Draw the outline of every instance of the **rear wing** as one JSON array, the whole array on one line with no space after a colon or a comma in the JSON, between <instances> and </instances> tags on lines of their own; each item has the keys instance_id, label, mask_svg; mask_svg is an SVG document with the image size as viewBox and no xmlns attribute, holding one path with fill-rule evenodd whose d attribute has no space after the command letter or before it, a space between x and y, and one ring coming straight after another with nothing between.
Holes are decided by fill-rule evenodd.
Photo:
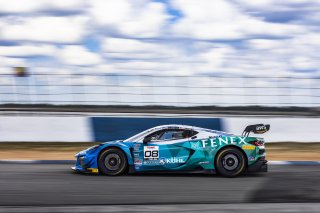
<instances>
[{"instance_id":1,"label":"rear wing","mask_svg":"<svg viewBox=\"0 0 320 213\"><path fill-rule=\"evenodd\" d=\"M256 124L254 125L250 125L246 127L242 134L242 136L248 137L251 132L255 133L256 134L262 134L266 132L270 129L270 124Z\"/></svg>"}]
</instances>

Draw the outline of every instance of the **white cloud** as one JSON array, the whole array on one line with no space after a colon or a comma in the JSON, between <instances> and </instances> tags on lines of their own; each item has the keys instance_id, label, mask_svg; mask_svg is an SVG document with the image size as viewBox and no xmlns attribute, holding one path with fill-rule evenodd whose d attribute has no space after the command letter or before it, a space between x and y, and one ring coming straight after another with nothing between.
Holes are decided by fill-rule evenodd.
<instances>
[{"instance_id":1,"label":"white cloud","mask_svg":"<svg viewBox=\"0 0 320 213\"><path fill-rule=\"evenodd\" d=\"M67 65L73 65L86 66L98 64L102 62L100 55L89 51L82 46L78 45L66 45L58 52L57 56L60 60L62 62L66 64Z\"/></svg>"},{"instance_id":2,"label":"white cloud","mask_svg":"<svg viewBox=\"0 0 320 213\"><path fill-rule=\"evenodd\" d=\"M319 67L320 63L317 62L311 58L303 56L295 56L297 57L293 57L290 61L292 68L300 70L317 69Z\"/></svg>"},{"instance_id":3,"label":"white cloud","mask_svg":"<svg viewBox=\"0 0 320 213\"><path fill-rule=\"evenodd\" d=\"M207 51L203 53L199 54L199 57L203 59L203 63L202 63L206 68L208 70L215 70L222 69L225 65L225 63L229 63L231 61L230 60L229 56L235 53L235 50L231 47L227 45L221 46L223 45L212 48Z\"/></svg>"},{"instance_id":4,"label":"white cloud","mask_svg":"<svg viewBox=\"0 0 320 213\"><path fill-rule=\"evenodd\" d=\"M175 0L173 3L174 7L182 12L183 17L175 23L172 27L174 34L178 36L202 39L217 39L224 40L245 38L249 36L286 36L295 33L305 33L304 28L297 25L282 24L266 22L264 20L248 15L238 7L230 2L221 0L212 1L210 0Z\"/></svg>"},{"instance_id":5,"label":"white cloud","mask_svg":"<svg viewBox=\"0 0 320 213\"><path fill-rule=\"evenodd\" d=\"M279 40L263 39L252 39L248 41L247 40L248 45L252 48L257 49L275 49L280 47L278 46L282 44L280 43L284 41Z\"/></svg>"},{"instance_id":6,"label":"white cloud","mask_svg":"<svg viewBox=\"0 0 320 213\"><path fill-rule=\"evenodd\" d=\"M152 42L133 39L113 38L105 38L102 43L102 49L105 53L107 57L117 58L130 59L159 59L176 58L181 56L181 49L174 43L168 43Z\"/></svg>"},{"instance_id":7,"label":"white cloud","mask_svg":"<svg viewBox=\"0 0 320 213\"><path fill-rule=\"evenodd\" d=\"M75 43L80 42L83 37L87 34L86 26L87 22L87 18L79 16L63 17L45 16L40 17L11 17L0 21L0 39L10 41L29 41L42 42L65 43Z\"/></svg>"},{"instance_id":8,"label":"white cloud","mask_svg":"<svg viewBox=\"0 0 320 213\"><path fill-rule=\"evenodd\" d=\"M85 5L85 1L83 0L53 0L55 1L49 0L1 0L0 14L1 13L31 13L43 11L70 11L79 10L79 8L83 8Z\"/></svg>"},{"instance_id":9,"label":"white cloud","mask_svg":"<svg viewBox=\"0 0 320 213\"><path fill-rule=\"evenodd\" d=\"M56 54L57 49L56 47L52 45L38 44L24 44L26 45L6 46L0 46L0 55L7 56L23 57L28 56L52 56Z\"/></svg>"},{"instance_id":10,"label":"white cloud","mask_svg":"<svg viewBox=\"0 0 320 213\"><path fill-rule=\"evenodd\" d=\"M247 8L262 11L289 11L294 9L295 10L304 8L307 9L316 9L315 7L316 5L320 6L320 2L317 0L280 0L282 1L274 0L261 0L257 1L247 0L233 0L236 2L240 5Z\"/></svg>"},{"instance_id":11,"label":"white cloud","mask_svg":"<svg viewBox=\"0 0 320 213\"><path fill-rule=\"evenodd\" d=\"M121 52L128 53L133 52L138 52L142 51L147 52L153 51L155 49L159 48L159 45L157 44L153 44L149 42L145 42L134 39L113 38L105 38L103 41L103 50L107 52Z\"/></svg>"},{"instance_id":12,"label":"white cloud","mask_svg":"<svg viewBox=\"0 0 320 213\"><path fill-rule=\"evenodd\" d=\"M249 39L245 41L238 47L234 46L230 43L221 44L213 42L195 41L186 41L172 46L170 42L156 43L131 39L105 38L102 46L107 58L113 57L123 59L120 61L109 61L107 67L100 66L102 72L104 67L106 72L110 71L117 72L131 72L151 74L157 72L157 73L177 75L187 75L224 73L226 75L249 75L254 76L258 75L269 76L287 76L300 75L291 71L294 70L313 69L317 70L317 68L320 64L316 58L319 40L317 36L311 34L306 38L302 35L293 38L281 39ZM304 55L303 60L300 58Z\"/></svg>"},{"instance_id":13,"label":"white cloud","mask_svg":"<svg viewBox=\"0 0 320 213\"><path fill-rule=\"evenodd\" d=\"M16 58L6 57L0 56L0 68L8 67L25 66L26 66L26 63L24 59Z\"/></svg>"},{"instance_id":14,"label":"white cloud","mask_svg":"<svg viewBox=\"0 0 320 213\"><path fill-rule=\"evenodd\" d=\"M169 16L166 12L164 4L159 2L154 2L147 0L138 0L134 1L130 0L91 0L90 2L91 4L90 13L94 19L92 21L96 23L101 27L107 27L106 31L114 31L123 35L131 36L136 37L153 37L158 36L162 33L163 27L164 27Z\"/></svg>"}]
</instances>

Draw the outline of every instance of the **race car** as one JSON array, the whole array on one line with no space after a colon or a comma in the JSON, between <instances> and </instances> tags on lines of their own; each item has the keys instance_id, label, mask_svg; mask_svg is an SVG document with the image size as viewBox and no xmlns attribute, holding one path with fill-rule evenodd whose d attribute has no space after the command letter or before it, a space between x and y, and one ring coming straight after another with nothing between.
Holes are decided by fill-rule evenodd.
<instances>
[{"instance_id":1,"label":"race car","mask_svg":"<svg viewBox=\"0 0 320 213\"><path fill-rule=\"evenodd\" d=\"M220 131L185 125L177 125L173 124L159 126L146 130L125 140L114 141L102 143L91 147L76 154L76 164L72 169L78 172L83 172L96 173L114 176L128 173L141 172L202 172L216 174L227 177L233 177L238 176L246 172L267 172L267 163L265 149L264 139L256 137L249 137L249 133L261 134L269 130L271 125L260 124L247 126L241 136Z\"/></svg>"}]
</instances>

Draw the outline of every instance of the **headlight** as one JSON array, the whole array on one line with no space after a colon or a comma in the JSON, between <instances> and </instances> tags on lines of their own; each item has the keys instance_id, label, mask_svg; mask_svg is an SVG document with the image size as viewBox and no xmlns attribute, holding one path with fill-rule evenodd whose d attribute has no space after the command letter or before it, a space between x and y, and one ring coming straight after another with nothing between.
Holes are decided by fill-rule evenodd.
<instances>
[{"instance_id":1,"label":"headlight","mask_svg":"<svg viewBox=\"0 0 320 213\"><path fill-rule=\"evenodd\" d=\"M84 164L85 157L83 156L78 158L80 159L79 160L81 167L84 167L85 166L85 162Z\"/></svg>"},{"instance_id":2,"label":"headlight","mask_svg":"<svg viewBox=\"0 0 320 213\"><path fill-rule=\"evenodd\" d=\"M74 156L76 157L86 155L86 150L84 150L79 152Z\"/></svg>"},{"instance_id":3,"label":"headlight","mask_svg":"<svg viewBox=\"0 0 320 213\"><path fill-rule=\"evenodd\" d=\"M94 146L90 147L85 151L92 151L98 148L100 145L96 145Z\"/></svg>"},{"instance_id":4,"label":"headlight","mask_svg":"<svg viewBox=\"0 0 320 213\"><path fill-rule=\"evenodd\" d=\"M85 150L83 150L76 154L75 157L77 157L82 156L87 154L87 152L89 152L93 151L99 147L101 145L93 145L95 146L90 147Z\"/></svg>"}]
</instances>

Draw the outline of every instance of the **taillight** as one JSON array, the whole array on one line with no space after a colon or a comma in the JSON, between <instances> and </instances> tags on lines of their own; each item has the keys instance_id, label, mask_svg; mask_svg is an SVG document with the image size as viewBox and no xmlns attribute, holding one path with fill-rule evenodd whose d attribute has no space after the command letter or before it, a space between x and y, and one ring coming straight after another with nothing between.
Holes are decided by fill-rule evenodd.
<instances>
[{"instance_id":1,"label":"taillight","mask_svg":"<svg viewBox=\"0 0 320 213\"><path fill-rule=\"evenodd\" d=\"M257 146L264 146L264 141L262 141L256 140L258 141L254 141L248 142L251 144Z\"/></svg>"}]
</instances>

